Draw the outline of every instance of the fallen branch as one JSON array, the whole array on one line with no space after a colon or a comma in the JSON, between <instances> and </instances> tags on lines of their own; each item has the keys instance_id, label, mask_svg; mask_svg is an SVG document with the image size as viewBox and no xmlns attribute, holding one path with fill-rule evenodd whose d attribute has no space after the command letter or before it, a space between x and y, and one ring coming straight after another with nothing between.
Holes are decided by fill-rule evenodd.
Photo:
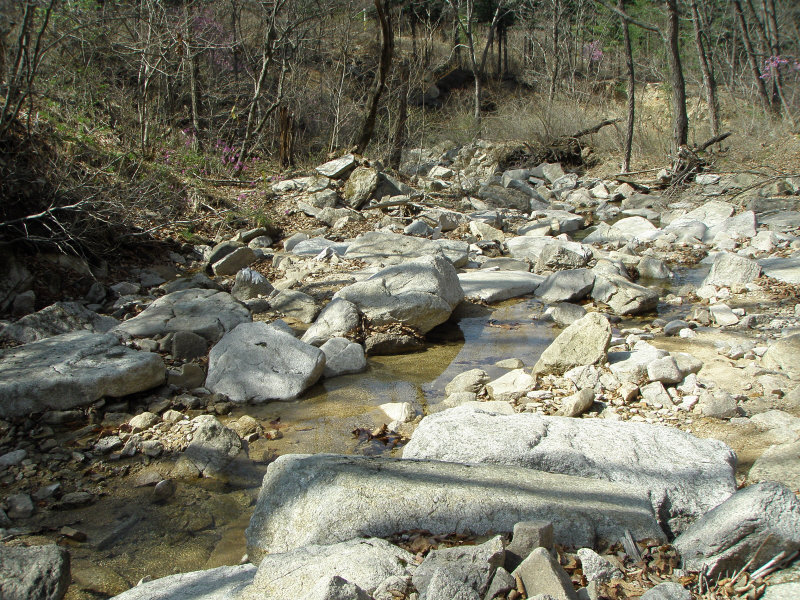
<instances>
[{"instance_id":1,"label":"fallen branch","mask_svg":"<svg viewBox=\"0 0 800 600\"><path fill-rule=\"evenodd\" d=\"M732 133L731 131L713 137L705 142L696 147L696 152L701 152L705 150L710 146L721 142L729 137Z\"/></svg>"},{"instance_id":2,"label":"fallen branch","mask_svg":"<svg viewBox=\"0 0 800 600\"><path fill-rule=\"evenodd\" d=\"M597 133L601 129L606 126L620 122L623 119L619 118L611 119L605 120L591 127L581 130L574 134L570 136L564 136L568 138L577 139L586 135Z\"/></svg>"}]
</instances>

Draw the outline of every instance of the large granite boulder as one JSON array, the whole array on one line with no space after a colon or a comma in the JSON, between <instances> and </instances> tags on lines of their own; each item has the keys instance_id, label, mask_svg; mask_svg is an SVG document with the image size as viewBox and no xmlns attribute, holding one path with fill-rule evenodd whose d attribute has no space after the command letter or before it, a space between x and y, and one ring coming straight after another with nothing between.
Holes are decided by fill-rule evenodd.
<instances>
[{"instance_id":1,"label":"large granite boulder","mask_svg":"<svg viewBox=\"0 0 800 600\"><path fill-rule=\"evenodd\" d=\"M389 264L403 264L406 260L437 254L442 254L456 267L463 267L468 262L469 243L456 240L445 239L431 240L382 231L372 231L360 235L350 243L345 254L345 258L365 261L370 263Z\"/></svg>"},{"instance_id":2,"label":"large granite boulder","mask_svg":"<svg viewBox=\"0 0 800 600\"><path fill-rule=\"evenodd\" d=\"M464 294L453 264L438 254L406 261L402 264L387 267L364 281L347 286L335 294L334 299L339 298L351 302L375 325L399 323L412 327L424 333L447 320L455 307L462 301Z\"/></svg>"},{"instance_id":3,"label":"large granite boulder","mask_svg":"<svg viewBox=\"0 0 800 600\"><path fill-rule=\"evenodd\" d=\"M520 271L480 271L459 274L458 277L467 299L492 303L533 293L544 279L542 276Z\"/></svg>"},{"instance_id":4,"label":"large granite boulder","mask_svg":"<svg viewBox=\"0 0 800 600\"><path fill-rule=\"evenodd\" d=\"M84 332L74 332L60 335L14 348L0 351L0 417L28 415L48 410L63 410L79 406L85 406L104 396L120 397L150 389L164 383L166 374L165 364L157 354L136 351L121 344L119 338L112 333L103 334Z\"/></svg>"},{"instance_id":5,"label":"large granite boulder","mask_svg":"<svg viewBox=\"0 0 800 600\"><path fill-rule=\"evenodd\" d=\"M216 342L226 333L241 323L250 322L252 318L247 308L238 302L228 293L210 289L188 289L168 294L156 300L140 314L122 323L117 329L133 336L144 337L163 335L170 332L187 331L197 334L212 342Z\"/></svg>"},{"instance_id":6,"label":"large granite boulder","mask_svg":"<svg viewBox=\"0 0 800 600\"><path fill-rule=\"evenodd\" d=\"M213 392L226 394L233 402L264 402L270 400L290 400L295 398L319 379L325 367L325 355L317 348L298 340L290 334L262 322L242 323L224 336L212 349L209 355L209 364L206 387Z\"/></svg>"},{"instance_id":7,"label":"large granite boulder","mask_svg":"<svg viewBox=\"0 0 800 600\"><path fill-rule=\"evenodd\" d=\"M517 521L545 520L553 522L555 541L566 545L593 546L597 539L618 540L626 528L638 539L646 537L665 539L655 519L646 492L606 481L548 473L520 467L489 465L464 465L441 462L339 455L299 455L285 454L269 465L246 535L250 560L259 560L266 554L284 552L309 544L338 542L361 536L387 536L410 529L423 529L436 533L460 533L468 531L478 535L511 531Z\"/></svg>"},{"instance_id":8,"label":"large granite boulder","mask_svg":"<svg viewBox=\"0 0 800 600\"><path fill-rule=\"evenodd\" d=\"M611 337L611 326L607 317L599 313L589 313L565 329L543 352L534 367L534 374L562 374L574 367L602 363L607 359L608 349Z\"/></svg>"},{"instance_id":9,"label":"large granite boulder","mask_svg":"<svg viewBox=\"0 0 800 600\"><path fill-rule=\"evenodd\" d=\"M4 600L62 600L70 583L70 556L67 550L54 544L26 547L0 546L0 597Z\"/></svg>"},{"instance_id":10,"label":"large granite boulder","mask_svg":"<svg viewBox=\"0 0 800 600\"><path fill-rule=\"evenodd\" d=\"M58 302L37 312L25 316L18 320L0 329L0 338L5 338L21 343L30 343L58 335L76 331L83 332L88 331L98 333L105 333L117 326L120 322L112 317L104 316L88 309L76 302Z\"/></svg>"},{"instance_id":11,"label":"large granite boulder","mask_svg":"<svg viewBox=\"0 0 800 600\"><path fill-rule=\"evenodd\" d=\"M250 555L250 560L259 560L259 567L251 586L244 591L241 600L284 600L290 598L304 598L322 580L338 577L362 589L368 594L372 594L380 584L390 577L407 577L414 557L408 552L382 539L372 538L368 539L353 539L327 545L307 545L279 553ZM345 596L349 600L359 597Z\"/></svg>"},{"instance_id":12,"label":"large granite boulder","mask_svg":"<svg viewBox=\"0 0 800 600\"><path fill-rule=\"evenodd\" d=\"M557 271L548 275L536 290L536 294L544 303L553 304L563 302L573 302L583 299L589 295L594 284L595 276L591 269L574 269Z\"/></svg>"},{"instance_id":13,"label":"large granite boulder","mask_svg":"<svg viewBox=\"0 0 800 600\"><path fill-rule=\"evenodd\" d=\"M674 541L674 545L681 555L686 568L699 571L705 569L709 577L723 576L736 572L747 564L752 572L783 551L789 554L800 549L800 501L794 493L783 485L773 482L762 482L743 489L696 521Z\"/></svg>"},{"instance_id":14,"label":"large granite boulder","mask_svg":"<svg viewBox=\"0 0 800 600\"><path fill-rule=\"evenodd\" d=\"M800 378L800 334L794 334L779 340L769 346L762 358L762 365L767 368L774 369L779 369L786 373L789 377L796 378Z\"/></svg>"},{"instance_id":15,"label":"large granite boulder","mask_svg":"<svg viewBox=\"0 0 800 600\"><path fill-rule=\"evenodd\" d=\"M251 564L234 566L224 566L207 570L176 574L144 583L116 596L111 600L174 600L178 598L189 600L229 600L236 597L252 582L256 572L256 567Z\"/></svg>"},{"instance_id":16,"label":"large granite boulder","mask_svg":"<svg viewBox=\"0 0 800 600\"><path fill-rule=\"evenodd\" d=\"M690 522L727 499L736 489L735 473L736 457L730 448L720 441L700 439L676 429L641 423L545 416L537 414L498 415L462 406L424 417L404 449L403 458L442 460L450 462L521 466L538 470L617 482L648 494L661 524L673 532L682 531Z\"/></svg>"}]
</instances>

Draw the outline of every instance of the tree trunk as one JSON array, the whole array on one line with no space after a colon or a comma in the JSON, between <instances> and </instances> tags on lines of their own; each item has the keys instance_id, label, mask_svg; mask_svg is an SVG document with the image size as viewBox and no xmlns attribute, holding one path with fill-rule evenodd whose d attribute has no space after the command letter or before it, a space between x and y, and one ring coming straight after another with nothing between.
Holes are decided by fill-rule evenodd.
<instances>
[{"instance_id":1,"label":"tree trunk","mask_svg":"<svg viewBox=\"0 0 800 600\"><path fill-rule=\"evenodd\" d=\"M373 0L381 30L381 53L379 67L374 86L368 102L368 108L362 128L355 145L355 152L363 154L373 135L379 102L385 89L388 73L391 67L393 52L393 33L387 2L386 6L382 0Z\"/></svg>"},{"instance_id":2,"label":"tree trunk","mask_svg":"<svg viewBox=\"0 0 800 600\"><path fill-rule=\"evenodd\" d=\"M400 72L400 79L401 83L399 91L397 120L391 137L390 148L387 158L387 163L389 167L398 170L400 166L402 154L402 150L405 144L405 140L407 116L407 104L409 89L409 68L407 64L402 64Z\"/></svg>"},{"instance_id":3,"label":"tree trunk","mask_svg":"<svg viewBox=\"0 0 800 600\"><path fill-rule=\"evenodd\" d=\"M665 0L668 16L666 37L670 72L670 80L672 88L673 116L673 139L675 150L687 144L688 138L688 117L686 107L686 98L685 83L680 56L679 39L679 18L677 0Z\"/></svg>"},{"instance_id":4,"label":"tree trunk","mask_svg":"<svg viewBox=\"0 0 800 600\"><path fill-rule=\"evenodd\" d=\"M200 147L200 131L198 101L198 90L197 75L198 71L197 56L192 49L193 41L193 36L192 25L190 21L190 15L187 2L185 0L183 5L184 19L184 37L185 57L187 62L186 67L188 71L190 91L191 113L192 126L193 130L191 140L193 149L197 151Z\"/></svg>"},{"instance_id":5,"label":"tree trunk","mask_svg":"<svg viewBox=\"0 0 800 600\"><path fill-rule=\"evenodd\" d=\"M761 100L765 110L769 111L773 109L772 105L759 69L758 63L747 28L747 25L741 2L741 0L733 0L733 3L746 52L751 71Z\"/></svg>"},{"instance_id":6,"label":"tree trunk","mask_svg":"<svg viewBox=\"0 0 800 600\"><path fill-rule=\"evenodd\" d=\"M628 172L630 169L635 116L635 75L629 26L628 22L622 17L620 17L622 22L624 45L628 78L627 83L627 118L622 167L622 172ZM624 4L626 0L618 0L617 6L621 12L625 12Z\"/></svg>"},{"instance_id":7,"label":"tree trunk","mask_svg":"<svg viewBox=\"0 0 800 600\"><path fill-rule=\"evenodd\" d=\"M280 127L279 146L279 155L282 168L287 168L295 165L294 156L294 125L295 121L294 114L285 106L281 106L279 110Z\"/></svg>"},{"instance_id":8,"label":"tree trunk","mask_svg":"<svg viewBox=\"0 0 800 600\"><path fill-rule=\"evenodd\" d=\"M713 69L713 64L709 59L703 38L703 33L706 29L698 9L697 0L690 0L695 42L703 78L709 113L709 119L712 137L719 135L719 106L717 96L717 87Z\"/></svg>"}]
</instances>

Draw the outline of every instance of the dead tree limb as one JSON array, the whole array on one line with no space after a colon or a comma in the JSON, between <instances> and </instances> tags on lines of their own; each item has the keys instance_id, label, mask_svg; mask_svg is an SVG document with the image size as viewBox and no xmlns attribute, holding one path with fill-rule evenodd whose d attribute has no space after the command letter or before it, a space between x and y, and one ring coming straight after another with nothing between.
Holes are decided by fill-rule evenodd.
<instances>
[{"instance_id":1,"label":"dead tree limb","mask_svg":"<svg viewBox=\"0 0 800 600\"><path fill-rule=\"evenodd\" d=\"M709 147L713 145L721 142L729 137L732 133L731 131L715 136L703 143L696 147L696 151L701 152L705 150Z\"/></svg>"},{"instance_id":2,"label":"dead tree limb","mask_svg":"<svg viewBox=\"0 0 800 600\"><path fill-rule=\"evenodd\" d=\"M606 126L618 123L623 120L620 117L615 119L611 119L605 120L591 127L581 130L570 136L564 136L568 138L577 139L584 136L589 135L596 133L601 129Z\"/></svg>"}]
</instances>

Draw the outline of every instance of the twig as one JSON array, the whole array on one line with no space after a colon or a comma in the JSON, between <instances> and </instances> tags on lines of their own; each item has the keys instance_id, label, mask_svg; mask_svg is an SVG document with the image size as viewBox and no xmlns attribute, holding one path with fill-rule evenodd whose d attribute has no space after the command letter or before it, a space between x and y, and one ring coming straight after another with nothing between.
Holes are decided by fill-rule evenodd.
<instances>
[{"instance_id":1,"label":"twig","mask_svg":"<svg viewBox=\"0 0 800 600\"><path fill-rule=\"evenodd\" d=\"M800 552L796 551L788 556L784 550L751 574L753 580L761 579L779 568L784 564L788 564L796 558Z\"/></svg>"},{"instance_id":2,"label":"twig","mask_svg":"<svg viewBox=\"0 0 800 600\"><path fill-rule=\"evenodd\" d=\"M248 181L230 179L212 179L198 176L198 179L206 183L213 185L220 186L243 187L251 187L264 180L262 176L257 179Z\"/></svg>"}]
</instances>

